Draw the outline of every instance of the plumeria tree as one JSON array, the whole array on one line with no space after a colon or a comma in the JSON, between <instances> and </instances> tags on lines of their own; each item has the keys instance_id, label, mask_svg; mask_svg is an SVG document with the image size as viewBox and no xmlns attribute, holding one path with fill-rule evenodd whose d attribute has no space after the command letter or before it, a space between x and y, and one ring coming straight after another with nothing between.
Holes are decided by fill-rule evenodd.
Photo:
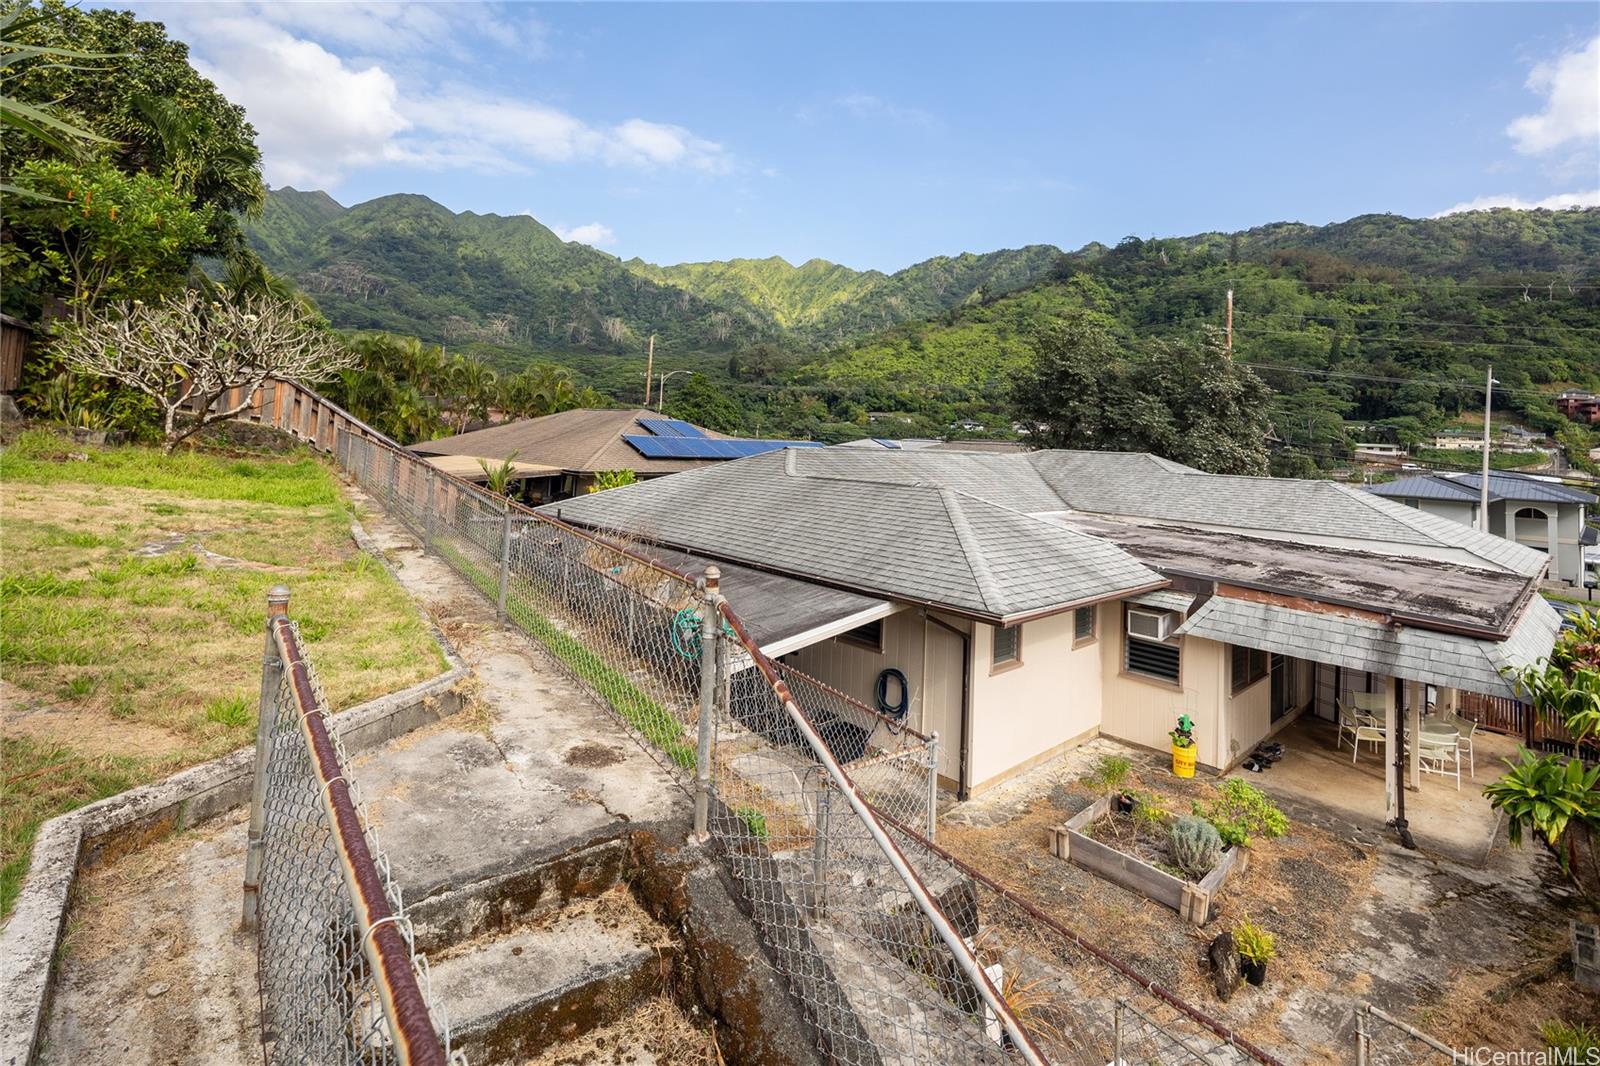
<instances>
[{"instance_id":1,"label":"plumeria tree","mask_svg":"<svg viewBox=\"0 0 1600 1066\"><path fill-rule=\"evenodd\" d=\"M162 433L168 452L209 424L231 418L253 405L268 378L312 384L354 366L357 357L323 330L300 304L263 295L245 295L221 300L190 289L178 295L147 303L137 300L114 306L63 327L52 346L63 362L73 370L110 379L153 398L162 414ZM236 390L237 398L227 405L221 402Z\"/></svg>"}]
</instances>

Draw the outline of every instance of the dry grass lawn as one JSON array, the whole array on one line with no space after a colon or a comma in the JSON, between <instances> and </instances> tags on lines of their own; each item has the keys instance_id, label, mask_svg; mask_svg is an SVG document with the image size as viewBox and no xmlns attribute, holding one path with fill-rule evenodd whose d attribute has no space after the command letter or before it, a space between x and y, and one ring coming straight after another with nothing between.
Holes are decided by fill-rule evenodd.
<instances>
[{"instance_id":1,"label":"dry grass lawn","mask_svg":"<svg viewBox=\"0 0 1600 1066\"><path fill-rule=\"evenodd\" d=\"M8 913L23 875L36 826L53 815L253 742L267 589L280 582L292 589L291 607L333 706L347 707L437 674L445 665L417 610L379 562L359 552L349 536L350 510L327 466L303 452L285 457L190 454L169 457L145 448L92 449L37 431L25 434L0 456L0 659L4 666L3 792L0 796L0 913Z\"/></svg>"}]
</instances>

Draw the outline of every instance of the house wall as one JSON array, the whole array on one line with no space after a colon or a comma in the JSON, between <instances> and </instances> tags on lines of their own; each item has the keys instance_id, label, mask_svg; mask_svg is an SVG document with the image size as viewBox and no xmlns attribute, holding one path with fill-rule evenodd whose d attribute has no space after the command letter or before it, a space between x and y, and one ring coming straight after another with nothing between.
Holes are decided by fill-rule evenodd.
<instances>
[{"instance_id":1,"label":"house wall","mask_svg":"<svg viewBox=\"0 0 1600 1066\"><path fill-rule=\"evenodd\" d=\"M1021 664L992 669L993 626L976 625L972 641L972 717L969 756L970 790L977 792L1100 730L1102 705L1101 645L1106 635L1102 607L1095 640L1074 647L1073 613L1069 612L1025 623L1021 631Z\"/></svg>"},{"instance_id":2,"label":"house wall","mask_svg":"<svg viewBox=\"0 0 1600 1066\"><path fill-rule=\"evenodd\" d=\"M1476 509L1475 505L1469 502L1448 501L1444 500L1421 499L1416 501L1420 511L1448 519L1469 526L1473 526Z\"/></svg>"},{"instance_id":3,"label":"house wall","mask_svg":"<svg viewBox=\"0 0 1600 1066\"><path fill-rule=\"evenodd\" d=\"M783 657L785 662L866 704L875 708L877 678L885 668L897 668L906 675L908 692L907 724L924 733L924 694L928 681L924 671L924 620L915 610L904 609L882 620L883 650L879 651L835 637L815 644ZM960 683L960 662L935 664L937 668L947 673L953 671L956 683Z\"/></svg>"},{"instance_id":4,"label":"house wall","mask_svg":"<svg viewBox=\"0 0 1600 1066\"><path fill-rule=\"evenodd\" d=\"M1271 727L1271 677L1270 673L1245 689L1225 698L1225 715L1226 741L1220 756L1222 761L1212 765L1225 766L1247 754L1266 736ZM1229 662L1229 676L1222 681L1225 687L1231 682L1231 646L1222 645L1223 651Z\"/></svg>"},{"instance_id":5,"label":"house wall","mask_svg":"<svg viewBox=\"0 0 1600 1066\"><path fill-rule=\"evenodd\" d=\"M1101 605L1102 733L1162 751L1171 748L1168 734L1181 714L1187 713L1193 718L1199 763L1214 767L1222 765L1218 760L1227 743L1224 700L1227 680L1225 645L1193 637L1180 638L1180 680L1176 686L1125 671L1123 604L1119 602Z\"/></svg>"}]
</instances>

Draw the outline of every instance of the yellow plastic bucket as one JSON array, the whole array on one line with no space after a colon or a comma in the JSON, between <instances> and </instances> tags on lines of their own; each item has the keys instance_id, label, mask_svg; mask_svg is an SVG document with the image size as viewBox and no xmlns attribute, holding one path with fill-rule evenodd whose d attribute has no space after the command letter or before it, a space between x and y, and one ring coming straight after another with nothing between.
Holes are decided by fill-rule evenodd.
<instances>
[{"instance_id":1,"label":"yellow plastic bucket","mask_svg":"<svg viewBox=\"0 0 1600 1066\"><path fill-rule=\"evenodd\" d=\"M1174 743L1172 747L1172 771L1175 776L1182 778L1191 778L1195 775L1197 746L1193 745L1181 747Z\"/></svg>"}]
</instances>

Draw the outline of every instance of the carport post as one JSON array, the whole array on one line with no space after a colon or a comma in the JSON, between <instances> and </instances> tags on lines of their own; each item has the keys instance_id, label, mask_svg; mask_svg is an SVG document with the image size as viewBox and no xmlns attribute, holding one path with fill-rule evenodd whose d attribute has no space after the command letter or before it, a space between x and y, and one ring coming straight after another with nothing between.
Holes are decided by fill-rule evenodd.
<instances>
[{"instance_id":1,"label":"carport post","mask_svg":"<svg viewBox=\"0 0 1600 1066\"><path fill-rule=\"evenodd\" d=\"M709 565L703 576L701 615L701 650L700 699L695 776L694 813L694 830L697 840L707 840L711 778L711 754L718 685L718 657L720 649L721 620L720 567Z\"/></svg>"}]
</instances>

